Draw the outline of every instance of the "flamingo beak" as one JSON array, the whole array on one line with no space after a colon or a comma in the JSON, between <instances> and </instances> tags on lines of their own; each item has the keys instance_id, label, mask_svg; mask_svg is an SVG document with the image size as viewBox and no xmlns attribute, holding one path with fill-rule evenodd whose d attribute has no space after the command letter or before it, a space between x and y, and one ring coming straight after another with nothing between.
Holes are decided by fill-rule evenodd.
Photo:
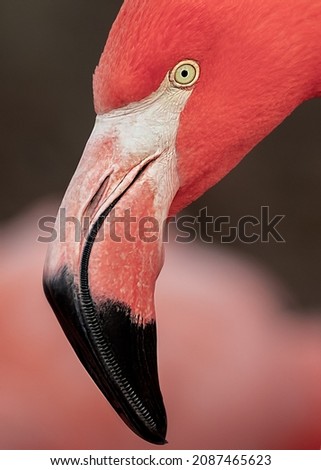
<instances>
[{"instance_id":1,"label":"flamingo beak","mask_svg":"<svg viewBox=\"0 0 321 470\"><path fill-rule=\"evenodd\" d=\"M44 272L44 291L63 329L79 358L104 395L127 425L142 438L155 444L164 444L167 426L165 409L158 381L154 293L155 283L163 263L162 229L167 217L170 205L179 187L175 145L180 116L191 92L173 88L167 76L158 91L142 101L97 117L96 123L81 160L60 207L55 229L58 238L49 246Z\"/></svg>"}]
</instances>

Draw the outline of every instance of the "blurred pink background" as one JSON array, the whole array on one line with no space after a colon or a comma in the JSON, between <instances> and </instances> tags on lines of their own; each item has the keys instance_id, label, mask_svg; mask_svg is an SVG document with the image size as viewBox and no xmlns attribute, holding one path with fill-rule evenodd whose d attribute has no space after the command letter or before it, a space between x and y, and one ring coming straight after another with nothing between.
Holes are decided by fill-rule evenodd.
<instances>
[{"instance_id":1,"label":"blurred pink background","mask_svg":"<svg viewBox=\"0 0 321 470\"><path fill-rule=\"evenodd\" d=\"M209 214L231 216L234 221L244 215L259 215L261 205L268 205L273 213L286 215L280 227L286 243L220 245L217 241L211 245L198 243L184 245L171 243L167 248L166 262L157 287L160 378L169 420L168 449L241 448L321 448L321 336L320 243L321 223L318 194L321 165L320 99L302 106L226 178L185 212L196 215L199 209L207 205ZM1 5L0 25L1 73L1 112L2 166L0 190L0 332L0 449L87 448L95 449L152 448L129 431L106 402L73 353L42 293L41 278L45 245L37 243L37 220L44 215L54 215L90 132L94 117L91 93L91 74L97 62L111 24L121 3L97 0L93 6L82 0L65 3L34 0L17 5L6 0Z\"/></svg>"}]
</instances>

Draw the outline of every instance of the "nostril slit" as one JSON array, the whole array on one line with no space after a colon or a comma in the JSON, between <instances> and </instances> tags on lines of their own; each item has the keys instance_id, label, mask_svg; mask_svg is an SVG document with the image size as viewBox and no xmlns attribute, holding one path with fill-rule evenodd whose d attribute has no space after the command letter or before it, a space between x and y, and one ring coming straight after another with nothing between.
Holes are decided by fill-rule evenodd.
<instances>
[{"instance_id":1,"label":"nostril slit","mask_svg":"<svg viewBox=\"0 0 321 470\"><path fill-rule=\"evenodd\" d=\"M83 214L84 218L89 220L90 222L93 218L93 216L97 211L105 193L107 189L110 177L110 175L107 175L105 179L102 182L92 198L87 205L85 209Z\"/></svg>"}]
</instances>

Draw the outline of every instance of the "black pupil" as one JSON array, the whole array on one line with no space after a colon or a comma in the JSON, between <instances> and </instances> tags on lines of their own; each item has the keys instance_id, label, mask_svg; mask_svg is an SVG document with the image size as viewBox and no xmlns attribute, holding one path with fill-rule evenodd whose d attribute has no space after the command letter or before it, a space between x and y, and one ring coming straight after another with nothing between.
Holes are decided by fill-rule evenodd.
<instances>
[{"instance_id":1,"label":"black pupil","mask_svg":"<svg viewBox=\"0 0 321 470\"><path fill-rule=\"evenodd\" d=\"M181 74L183 78L187 78L189 74L187 70L185 69L183 70L182 70Z\"/></svg>"}]
</instances>

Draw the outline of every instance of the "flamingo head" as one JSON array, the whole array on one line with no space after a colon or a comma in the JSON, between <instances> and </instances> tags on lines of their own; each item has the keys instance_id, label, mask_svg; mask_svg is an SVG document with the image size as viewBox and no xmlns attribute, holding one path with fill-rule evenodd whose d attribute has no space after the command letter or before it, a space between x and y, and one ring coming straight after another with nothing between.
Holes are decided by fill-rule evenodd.
<instances>
[{"instance_id":1,"label":"flamingo head","mask_svg":"<svg viewBox=\"0 0 321 470\"><path fill-rule=\"evenodd\" d=\"M290 70L296 64L293 51L287 51L285 66L277 60L287 47L273 38L270 18L274 13L271 2L255 11L255 2L219 2L199 0L126 0L112 29L94 77L94 98L97 115L96 123L78 167L63 200L56 225L57 240L49 247L44 273L45 292L66 334L79 357L99 387L129 427L146 440L158 444L165 443L166 416L157 376L154 294L155 283L163 262L162 231L168 215L176 213L223 177L259 141L267 134L310 92L300 87ZM282 17L273 28L282 36Z\"/></svg>"}]
</instances>

